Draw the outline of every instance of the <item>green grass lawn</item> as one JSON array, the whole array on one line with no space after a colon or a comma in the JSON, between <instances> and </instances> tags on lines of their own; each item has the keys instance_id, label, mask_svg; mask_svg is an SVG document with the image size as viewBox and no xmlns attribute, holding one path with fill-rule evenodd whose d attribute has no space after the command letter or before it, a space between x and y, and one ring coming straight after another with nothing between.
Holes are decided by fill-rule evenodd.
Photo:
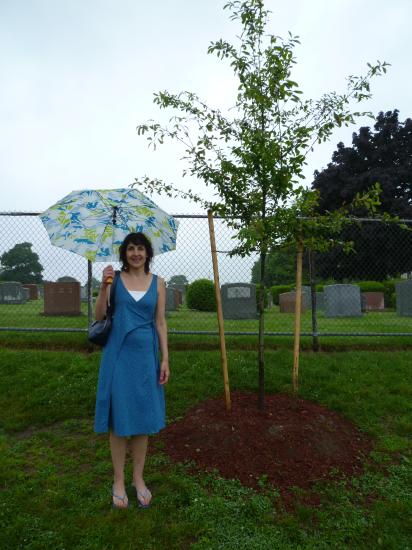
<instances>
[{"instance_id":1,"label":"green grass lawn","mask_svg":"<svg viewBox=\"0 0 412 550\"><path fill-rule=\"evenodd\" d=\"M282 549L379 548L404 550L412 547L412 424L412 351L377 352L353 351L342 353L302 353L299 385L301 396L326 405L350 419L375 439L375 448L369 465L360 478L317 484L320 506L312 507L305 504L304 494L297 492L295 510L285 510L275 487L265 486L260 493L243 487L235 480L224 480L215 473L190 474L189 464L174 465L164 454L155 437L151 441L146 478L155 495L154 505L148 510L111 511L110 506L111 466L107 437L94 435L92 430L94 399L100 353L2 348L1 352L0 403L0 476L1 480L0 525L0 548L13 549L181 549L209 550L220 549ZM167 389L168 423L180 419L189 407L209 397L223 395L219 352L186 350L171 352L172 379ZM254 351L231 349L229 355L231 389L256 390L257 378L256 355ZM267 350L267 392L290 392L291 350Z\"/></svg>"},{"instance_id":2,"label":"green grass lawn","mask_svg":"<svg viewBox=\"0 0 412 550\"><path fill-rule=\"evenodd\" d=\"M357 318L325 318L323 312L318 312L318 332L323 333L368 333L381 332L386 333L403 332L412 334L412 317L399 317L395 311L386 310L382 312L368 312ZM38 300L19 305L0 305L0 327L72 328L77 329L87 329L87 304L82 303L82 315L73 317L65 316L43 316L43 300ZM195 311L183 308L178 311L168 313L168 325L170 331L218 331L218 327L216 313ZM279 313L279 307L275 307L266 311L265 320L265 332L293 332L294 326L294 313ZM226 332L258 332L258 319L251 320L225 320L225 328ZM301 331L308 333L312 333L311 311L306 311L302 316Z\"/></svg>"}]
</instances>

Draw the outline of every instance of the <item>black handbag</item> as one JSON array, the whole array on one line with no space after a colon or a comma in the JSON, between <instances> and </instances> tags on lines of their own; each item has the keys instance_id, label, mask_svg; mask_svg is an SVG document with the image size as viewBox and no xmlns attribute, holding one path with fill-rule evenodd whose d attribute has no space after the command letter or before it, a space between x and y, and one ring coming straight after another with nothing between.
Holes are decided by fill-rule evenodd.
<instances>
[{"instance_id":1,"label":"black handbag","mask_svg":"<svg viewBox=\"0 0 412 550\"><path fill-rule=\"evenodd\" d=\"M115 290L118 278L120 276L118 271L116 270L114 280L110 289L110 299L107 308L106 315L104 319L100 321L94 321L90 326L88 330L88 340L94 344L98 345L103 347L107 343L109 336L112 324L112 319L114 314L115 306Z\"/></svg>"}]
</instances>

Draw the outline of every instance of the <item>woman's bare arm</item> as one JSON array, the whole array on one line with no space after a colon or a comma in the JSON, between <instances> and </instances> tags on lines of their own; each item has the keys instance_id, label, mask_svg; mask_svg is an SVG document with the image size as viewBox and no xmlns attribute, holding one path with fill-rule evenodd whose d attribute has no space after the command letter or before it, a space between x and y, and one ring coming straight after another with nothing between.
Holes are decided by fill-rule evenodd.
<instances>
[{"instance_id":1,"label":"woman's bare arm","mask_svg":"<svg viewBox=\"0 0 412 550\"><path fill-rule=\"evenodd\" d=\"M111 285L107 282L107 278L112 277L110 278L114 279L114 270L112 266L107 266L103 271L102 282L96 302L95 311L95 317L97 321L103 320L106 314L107 310L108 293L110 292L110 287Z\"/></svg>"},{"instance_id":2,"label":"woman's bare arm","mask_svg":"<svg viewBox=\"0 0 412 550\"><path fill-rule=\"evenodd\" d=\"M167 331L167 326L165 314L166 296L166 292L164 280L158 276L158 299L156 311L156 327L159 339L161 358L161 366L160 383L163 384L167 383L170 375L169 364Z\"/></svg>"}]
</instances>

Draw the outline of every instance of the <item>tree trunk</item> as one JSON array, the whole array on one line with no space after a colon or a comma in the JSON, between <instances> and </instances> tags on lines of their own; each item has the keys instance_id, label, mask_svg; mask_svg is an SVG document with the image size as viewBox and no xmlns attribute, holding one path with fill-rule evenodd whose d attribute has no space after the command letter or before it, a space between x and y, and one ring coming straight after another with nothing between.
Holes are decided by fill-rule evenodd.
<instances>
[{"instance_id":1,"label":"tree trunk","mask_svg":"<svg viewBox=\"0 0 412 550\"><path fill-rule=\"evenodd\" d=\"M264 309L265 287L264 279L265 271L266 251L262 250L260 254L260 275L259 308L259 348L258 355L259 377L258 404L259 409L263 410L265 406L265 370L264 347Z\"/></svg>"}]
</instances>

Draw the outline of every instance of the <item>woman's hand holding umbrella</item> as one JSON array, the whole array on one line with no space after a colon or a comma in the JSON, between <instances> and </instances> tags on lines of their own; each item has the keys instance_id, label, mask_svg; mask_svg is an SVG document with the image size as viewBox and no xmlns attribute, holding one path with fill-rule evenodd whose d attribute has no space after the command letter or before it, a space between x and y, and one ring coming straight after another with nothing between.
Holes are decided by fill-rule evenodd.
<instances>
[{"instance_id":1,"label":"woman's hand holding umbrella","mask_svg":"<svg viewBox=\"0 0 412 550\"><path fill-rule=\"evenodd\" d=\"M112 265L108 265L110 266L105 267L103 271L102 280L102 284L105 285L110 285L113 281L113 280L115 273Z\"/></svg>"}]
</instances>

